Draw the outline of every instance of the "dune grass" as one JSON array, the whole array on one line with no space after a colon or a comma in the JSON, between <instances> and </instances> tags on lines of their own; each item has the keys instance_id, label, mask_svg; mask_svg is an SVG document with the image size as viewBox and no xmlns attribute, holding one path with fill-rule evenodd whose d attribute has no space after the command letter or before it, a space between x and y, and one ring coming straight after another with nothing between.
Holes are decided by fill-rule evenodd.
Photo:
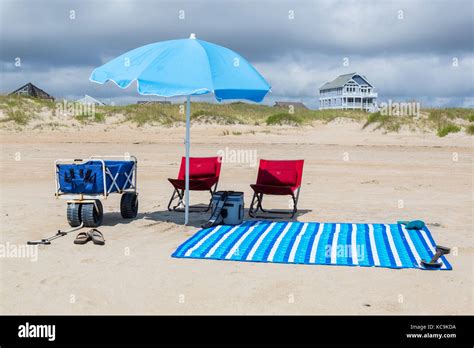
<instances>
[{"instance_id":1,"label":"dune grass","mask_svg":"<svg viewBox=\"0 0 474 348\"><path fill-rule=\"evenodd\" d=\"M474 122L474 109L454 108L444 108L442 109L429 109L427 110L429 114L428 118L436 125L437 135L440 137L444 137L451 133L456 133L461 131L462 127L458 124L454 123L458 121L465 122ZM466 133L471 135L469 128L469 124L466 128Z\"/></svg>"},{"instance_id":2,"label":"dune grass","mask_svg":"<svg viewBox=\"0 0 474 348\"><path fill-rule=\"evenodd\" d=\"M383 115L379 112L368 114L367 120L364 124L362 128L364 129L372 124L377 124L374 130L383 129L390 132L397 132L401 129L402 125L411 123L411 117L398 116L388 115Z\"/></svg>"},{"instance_id":3,"label":"dune grass","mask_svg":"<svg viewBox=\"0 0 474 348\"><path fill-rule=\"evenodd\" d=\"M440 109L425 109L425 111L429 113L429 119L435 122L441 122L445 120L454 120L458 119L465 120L470 122L474 122L474 109L462 108L442 108Z\"/></svg>"},{"instance_id":4,"label":"dune grass","mask_svg":"<svg viewBox=\"0 0 474 348\"><path fill-rule=\"evenodd\" d=\"M437 134L440 137L444 137L450 133L456 133L460 131L461 129L461 127L455 124L448 122L446 122L438 127Z\"/></svg>"},{"instance_id":5,"label":"dune grass","mask_svg":"<svg viewBox=\"0 0 474 348\"><path fill-rule=\"evenodd\" d=\"M13 122L17 125L22 126L26 125L35 118L37 113L41 112L43 109L48 110L54 108L54 103L49 100L44 100L21 96L0 96L0 110L2 110L6 117L2 118L0 122Z\"/></svg>"},{"instance_id":6,"label":"dune grass","mask_svg":"<svg viewBox=\"0 0 474 348\"><path fill-rule=\"evenodd\" d=\"M290 114L286 108L277 108L270 106L245 103L241 102L216 104L197 102L193 102L191 108L191 122L221 124L227 125L236 124L252 124L256 125L265 124L279 125L280 124L288 124L299 125L310 124L314 121L318 121L329 122L338 117L348 118L356 120L363 120L367 117L367 113L358 110L353 111L296 109ZM185 122L185 109L183 104L142 104L140 105L132 105L117 107L99 107L107 114L119 113L127 115L125 121L135 123L141 125L148 123L152 124L155 123L165 125L176 123Z\"/></svg>"},{"instance_id":7,"label":"dune grass","mask_svg":"<svg viewBox=\"0 0 474 348\"><path fill-rule=\"evenodd\" d=\"M101 123L105 122L105 117L104 113L96 112L92 113L94 114L82 113L79 115L74 116L74 118L78 121L83 124L87 124L95 122L96 123Z\"/></svg>"},{"instance_id":8,"label":"dune grass","mask_svg":"<svg viewBox=\"0 0 474 348\"><path fill-rule=\"evenodd\" d=\"M474 124L471 124L467 126L465 132L466 130L466 133L470 135L474 135Z\"/></svg>"},{"instance_id":9,"label":"dune grass","mask_svg":"<svg viewBox=\"0 0 474 348\"><path fill-rule=\"evenodd\" d=\"M312 110L301 108L290 109L286 107L277 107L243 102L225 103L215 103L193 102L191 108L191 123L231 125L238 124L275 126L310 126L315 122L329 123L339 117L363 123L362 129L374 124L373 130L383 130L387 132L399 132L401 128L407 126L411 130L419 129L431 132L435 132L441 137L464 129L467 134L473 135L473 125L468 123L474 122L474 109L460 108L432 109L422 109L420 117L382 115L381 113L368 113L361 110ZM73 117L82 124L102 123L109 117L116 116L117 122L131 123L137 126L151 125L168 126L185 123L185 104L160 104L134 104L123 106L97 106L93 115L80 114ZM59 100L55 102L22 96L0 96L0 111L3 115L0 122L5 123L11 121L20 126L25 126L42 112L49 112L56 117L56 103L62 103Z\"/></svg>"},{"instance_id":10,"label":"dune grass","mask_svg":"<svg viewBox=\"0 0 474 348\"><path fill-rule=\"evenodd\" d=\"M303 124L303 118L299 115L292 114L286 113L278 113L268 117L266 120L266 124L269 125L286 125L299 126Z\"/></svg>"},{"instance_id":11,"label":"dune grass","mask_svg":"<svg viewBox=\"0 0 474 348\"><path fill-rule=\"evenodd\" d=\"M35 116L28 112L26 112L22 109L17 108L13 108L9 107L5 112L7 117L4 118L0 120L2 122L7 122L12 121L16 124L22 126L27 125L31 119L35 118L33 117Z\"/></svg>"},{"instance_id":12,"label":"dune grass","mask_svg":"<svg viewBox=\"0 0 474 348\"><path fill-rule=\"evenodd\" d=\"M25 96L21 96L17 95L13 96L7 95L0 95L0 108L4 109L5 107L14 108L22 108L26 107L31 108L38 110L44 107L49 109L50 108L54 108L55 103L53 101Z\"/></svg>"}]
</instances>

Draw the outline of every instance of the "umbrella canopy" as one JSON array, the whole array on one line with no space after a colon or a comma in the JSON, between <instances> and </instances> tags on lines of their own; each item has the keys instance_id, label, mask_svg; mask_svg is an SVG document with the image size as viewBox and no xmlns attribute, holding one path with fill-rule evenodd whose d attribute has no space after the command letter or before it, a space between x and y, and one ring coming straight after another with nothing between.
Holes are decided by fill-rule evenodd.
<instances>
[{"instance_id":1,"label":"umbrella canopy","mask_svg":"<svg viewBox=\"0 0 474 348\"><path fill-rule=\"evenodd\" d=\"M186 170L185 223L188 224L189 208L189 161L190 139L190 96L213 93L218 101L226 99L244 99L257 102L261 102L271 87L252 65L237 53L227 48L201 40L197 39L192 33L189 39L171 40L151 44L140 47L123 54L94 70L91 75L90 80L102 84L110 80L122 88L126 88L136 81L138 93L144 95L153 95L165 97L182 96L187 96L186 119Z\"/></svg>"}]
</instances>

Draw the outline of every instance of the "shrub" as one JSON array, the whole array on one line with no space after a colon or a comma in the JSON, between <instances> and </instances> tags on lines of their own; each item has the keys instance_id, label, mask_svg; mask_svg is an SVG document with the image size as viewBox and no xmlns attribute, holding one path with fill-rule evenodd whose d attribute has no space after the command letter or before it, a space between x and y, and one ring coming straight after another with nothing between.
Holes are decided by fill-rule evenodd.
<instances>
[{"instance_id":1,"label":"shrub","mask_svg":"<svg viewBox=\"0 0 474 348\"><path fill-rule=\"evenodd\" d=\"M84 124L93 122L102 123L105 121L105 114L97 112L96 112L92 114L86 113L82 113L79 115L74 116L75 119L80 122Z\"/></svg>"},{"instance_id":2,"label":"shrub","mask_svg":"<svg viewBox=\"0 0 474 348\"><path fill-rule=\"evenodd\" d=\"M268 125L294 125L298 126L302 124L303 123L303 119L299 116L294 114L284 113L278 113L273 115L272 115L267 118L266 123Z\"/></svg>"},{"instance_id":3,"label":"shrub","mask_svg":"<svg viewBox=\"0 0 474 348\"><path fill-rule=\"evenodd\" d=\"M474 124L471 124L467 126L466 129L466 133L470 135L474 135Z\"/></svg>"},{"instance_id":4,"label":"shrub","mask_svg":"<svg viewBox=\"0 0 474 348\"><path fill-rule=\"evenodd\" d=\"M191 119L200 117L201 116L209 115L209 112L207 112L203 110L198 110L194 112L192 112L191 117Z\"/></svg>"},{"instance_id":5,"label":"shrub","mask_svg":"<svg viewBox=\"0 0 474 348\"><path fill-rule=\"evenodd\" d=\"M456 133L460 131L461 129L459 126L449 122L438 126L437 134L439 137L443 137L449 134L450 133Z\"/></svg>"},{"instance_id":6,"label":"shrub","mask_svg":"<svg viewBox=\"0 0 474 348\"><path fill-rule=\"evenodd\" d=\"M4 122L12 121L19 125L25 125L34 117L20 109L15 109L11 108L6 111L6 113L7 117L1 120Z\"/></svg>"},{"instance_id":7,"label":"shrub","mask_svg":"<svg viewBox=\"0 0 474 348\"><path fill-rule=\"evenodd\" d=\"M378 125L375 129L377 130L381 128L388 130L386 131L398 132L401 127L401 122L405 121L405 119L401 117L397 116L383 115L379 112L369 114L366 122L363 126L363 130L369 125L374 123L378 123Z\"/></svg>"}]
</instances>

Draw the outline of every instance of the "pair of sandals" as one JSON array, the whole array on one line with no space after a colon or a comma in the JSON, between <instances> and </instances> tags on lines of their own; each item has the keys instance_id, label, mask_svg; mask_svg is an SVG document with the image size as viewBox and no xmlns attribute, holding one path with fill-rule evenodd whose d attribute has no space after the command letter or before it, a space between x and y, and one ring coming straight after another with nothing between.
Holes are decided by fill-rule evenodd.
<instances>
[{"instance_id":1,"label":"pair of sandals","mask_svg":"<svg viewBox=\"0 0 474 348\"><path fill-rule=\"evenodd\" d=\"M80 232L76 237L74 241L74 244L85 244L91 240L92 240L94 244L99 245L103 245L105 244L105 240L102 233L98 230L96 229L92 229L86 232Z\"/></svg>"}]
</instances>

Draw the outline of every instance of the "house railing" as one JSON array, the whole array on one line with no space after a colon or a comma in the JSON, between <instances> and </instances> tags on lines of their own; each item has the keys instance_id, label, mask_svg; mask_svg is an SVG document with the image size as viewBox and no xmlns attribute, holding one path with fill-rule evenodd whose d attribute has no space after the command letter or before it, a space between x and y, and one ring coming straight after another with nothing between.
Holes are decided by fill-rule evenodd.
<instances>
[{"instance_id":1,"label":"house railing","mask_svg":"<svg viewBox=\"0 0 474 348\"><path fill-rule=\"evenodd\" d=\"M345 92L342 94L334 94L332 93L320 94L320 98L331 98L350 97L365 97L363 98L369 97L376 98L378 97L378 93L374 92L363 92L365 93L359 92Z\"/></svg>"},{"instance_id":2,"label":"house railing","mask_svg":"<svg viewBox=\"0 0 474 348\"><path fill-rule=\"evenodd\" d=\"M349 103L344 103L340 106L345 107L352 107L361 108L362 105L362 108L367 108L371 107L375 105L374 103L365 103L361 104L360 102L358 103L351 103L347 102Z\"/></svg>"},{"instance_id":3,"label":"house railing","mask_svg":"<svg viewBox=\"0 0 474 348\"><path fill-rule=\"evenodd\" d=\"M372 97L376 98L378 97L378 93L374 92L345 92L341 95L345 97L347 96L354 97Z\"/></svg>"}]
</instances>

